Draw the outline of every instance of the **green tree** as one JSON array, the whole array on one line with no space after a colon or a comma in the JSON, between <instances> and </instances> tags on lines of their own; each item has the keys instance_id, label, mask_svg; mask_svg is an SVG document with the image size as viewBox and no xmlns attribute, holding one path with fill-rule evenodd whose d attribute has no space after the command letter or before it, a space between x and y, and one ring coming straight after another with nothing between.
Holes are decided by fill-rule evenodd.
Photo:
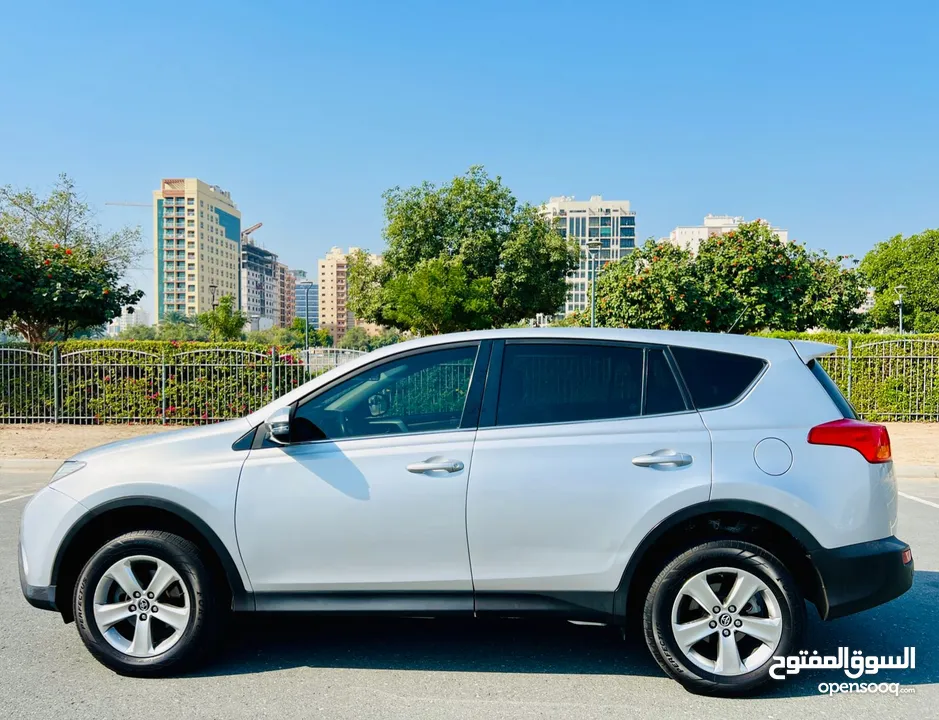
<instances>
[{"instance_id":1,"label":"green tree","mask_svg":"<svg viewBox=\"0 0 939 720\"><path fill-rule=\"evenodd\" d=\"M689 250L650 239L620 261L605 265L596 281L596 317L598 325L642 328L704 330L708 328L701 284L695 268L695 258ZM589 324L589 311L577 318L581 324Z\"/></svg>"},{"instance_id":2,"label":"green tree","mask_svg":"<svg viewBox=\"0 0 939 720\"><path fill-rule=\"evenodd\" d=\"M861 261L860 268L875 291L874 306L870 312L873 323L877 326L898 326L898 307L894 304L898 297L895 287L904 286L903 297L904 326L925 333L927 327L933 327L933 314L939 312L939 229L930 229L907 237L898 235L876 245ZM927 313L920 321L919 313Z\"/></svg>"},{"instance_id":3,"label":"green tree","mask_svg":"<svg viewBox=\"0 0 939 720\"><path fill-rule=\"evenodd\" d=\"M156 330L156 338L160 340L173 341L205 341L209 339L209 331L197 323L196 317L173 311L165 314Z\"/></svg>"},{"instance_id":4,"label":"green tree","mask_svg":"<svg viewBox=\"0 0 939 720\"><path fill-rule=\"evenodd\" d=\"M697 253L662 242L649 241L622 260L606 267L597 279L597 324L631 327L746 333L762 330L804 330L815 326L848 331L863 319L855 310L864 298L863 277L856 269L846 269L839 263L847 257L830 258L823 253L810 252L797 243L782 243L766 224L759 221L742 225L735 231L702 241Z\"/></svg>"},{"instance_id":5,"label":"green tree","mask_svg":"<svg viewBox=\"0 0 939 720\"><path fill-rule=\"evenodd\" d=\"M380 334L370 337L370 348L373 350L400 342L404 339L404 335L395 328L384 328Z\"/></svg>"},{"instance_id":6,"label":"green tree","mask_svg":"<svg viewBox=\"0 0 939 720\"><path fill-rule=\"evenodd\" d=\"M554 313L563 303L567 289L565 277L577 264L579 249L556 233L534 207L520 204L498 177L491 179L480 166L476 166L440 188L428 183L406 189L394 188L384 194L386 223L384 235L388 248L379 264L361 252L349 259L349 308L356 316L379 324L424 334L503 326L542 313Z\"/></svg>"},{"instance_id":7,"label":"green tree","mask_svg":"<svg viewBox=\"0 0 939 720\"><path fill-rule=\"evenodd\" d=\"M48 196L42 198L30 190L16 190L8 186L0 189L0 256L6 277L0 282L1 322L33 343L48 339L65 339L80 331L100 327L119 315L124 307L136 305L144 293L120 282L140 250L140 229L126 228L106 234L96 223L91 209L81 198L73 182L63 174Z\"/></svg>"},{"instance_id":8,"label":"green tree","mask_svg":"<svg viewBox=\"0 0 939 720\"><path fill-rule=\"evenodd\" d=\"M369 336L365 329L359 326L353 326L348 329L338 343L337 348L344 349L367 351L371 349Z\"/></svg>"},{"instance_id":9,"label":"green tree","mask_svg":"<svg viewBox=\"0 0 939 720\"><path fill-rule=\"evenodd\" d=\"M234 297L230 295L225 295L219 301L216 307L211 310L202 313L196 316L197 323L209 333L209 338L214 341L229 341L241 339L244 326L248 321L247 314L235 307Z\"/></svg>"}]
</instances>

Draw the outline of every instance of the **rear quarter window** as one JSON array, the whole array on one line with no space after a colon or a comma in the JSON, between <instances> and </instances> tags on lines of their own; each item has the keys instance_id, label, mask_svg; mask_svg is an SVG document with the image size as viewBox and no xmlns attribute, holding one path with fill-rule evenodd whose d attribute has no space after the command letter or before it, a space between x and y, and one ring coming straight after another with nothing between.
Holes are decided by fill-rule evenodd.
<instances>
[{"instance_id":1,"label":"rear quarter window","mask_svg":"<svg viewBox=\"0 0 939 720\"><path fill-rule=\"evenodd\" d=\"M672 346L671 350L696 408L702 410L728 405L738 400L761 374L766 365L765 360L748 356L694 348L678 347Z\"/></svg>"}]
</instances>

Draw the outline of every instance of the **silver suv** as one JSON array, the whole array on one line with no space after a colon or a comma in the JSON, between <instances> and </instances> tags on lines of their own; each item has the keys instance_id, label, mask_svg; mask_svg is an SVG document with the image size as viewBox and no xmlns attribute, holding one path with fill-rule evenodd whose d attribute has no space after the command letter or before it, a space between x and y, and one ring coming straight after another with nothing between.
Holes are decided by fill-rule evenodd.
<instances>
[{"instance_id":1,"label":"silver suv","mask_svg":"<svg viewBox=\"0 0 939 720\"><path fill-rule=\"evenodd\" d=\"M815 359L835 349L828 345L763 338L655 331L551 329L490 331L426 338L388 347L328 372L243 419L106 445L68 459L24 510L20 539L20 583L29 602L73 620L93 656L121 674L154 675L179 672L205 653L227 611L319 612L344 614L549 616L642 628L650 651L665 672L695 692L744 693L766 681L773 657L798 652L808 599L826 620L895 599L912 585L912 551L896 537L897 493L886 429L860 420Z\"/></svg>"}]
</instances>

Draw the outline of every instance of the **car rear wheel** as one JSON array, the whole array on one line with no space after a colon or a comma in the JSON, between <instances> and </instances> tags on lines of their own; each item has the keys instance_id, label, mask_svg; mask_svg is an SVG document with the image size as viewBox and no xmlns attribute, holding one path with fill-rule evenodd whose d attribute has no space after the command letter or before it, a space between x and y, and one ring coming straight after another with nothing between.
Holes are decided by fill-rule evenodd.
<instances>
[{"instance_id":1,"label":"car rear wheel","mask_svg":"<svg viewBox=\"0 0 939 720\"><path fill-rule=\"evenodd\" d=\"M153 676L179 672L191 666L213 642L219 623L219 610L214 602L210 576L195 545L182 537L160 531L136 531L121 536L107 543L92 556L80 574L73 598L76 623L81 637L87 648L100 662L122 675Z\"/></svg>"},{"instance_id":2,"label":"car rear wheel","mask_svg":"<svg viewBox=\"0 0 939 720\"><path fill-rule=\"evenodd\" d=\"M805 622L805 603L796 583L781 562L765 550L750 543L735 541L712 541L690 549L667 564L651 585L644 607L644 629L647 645L660 666L672 677L694 692L711 694L734 695L752 691L767 681L773 657L795 653Z\"/></svg>"}]
</instances>

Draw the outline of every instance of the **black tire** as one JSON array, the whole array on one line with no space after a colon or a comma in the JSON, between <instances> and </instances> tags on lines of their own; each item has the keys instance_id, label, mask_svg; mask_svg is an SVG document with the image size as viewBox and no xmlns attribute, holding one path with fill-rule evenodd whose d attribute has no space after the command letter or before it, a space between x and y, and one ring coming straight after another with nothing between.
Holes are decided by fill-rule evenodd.
<instances>
[{"instance_id":1,"label":"black tire","mask_svg":"<svg viewBox=\"0 0 939 720\"><path fill-rule=\"evenodd\" d=\"M701 694L731 696L750 693L768 681L773 656L790 655L798 651L806 619L805 602L794 579L781 562L765 550L746 541L710 541L685 551L666 565L650 587L644 606L643 625L646 643L654 658L666 673L690 691ZM755 576L765 584L775 598L782 621L782 631L777 647L761 665L742 674L728 676L709 672L690 660L675 639L672 627L672 612L675 601L685 583L696 575L711 568L738 568Z\"/></svg>"},{"instance_id":2,"label":"black tire","mask_svg":"<svg viewBox=\"0 0 939 720\"><path fill-rule=\"evenodd\" d=\"M201 558L199 549L190 541L168 532L145 530L131 532L109 541L92 556L81 571L73 595L74 616L81 639L94 657L107 667L122 675L142 677L153 677L177 674L193 667L215 643L221 623L222 608L218 607L217 596L212 587L212 577ZM156 558L170 565L179 575L189 597L190 617L178 640L166 651L150 657L135 657L119 651L104 638L94 618L94 597L98 583L112 565L122 559L142 555Z\"/></svg>"}]
</instances>

